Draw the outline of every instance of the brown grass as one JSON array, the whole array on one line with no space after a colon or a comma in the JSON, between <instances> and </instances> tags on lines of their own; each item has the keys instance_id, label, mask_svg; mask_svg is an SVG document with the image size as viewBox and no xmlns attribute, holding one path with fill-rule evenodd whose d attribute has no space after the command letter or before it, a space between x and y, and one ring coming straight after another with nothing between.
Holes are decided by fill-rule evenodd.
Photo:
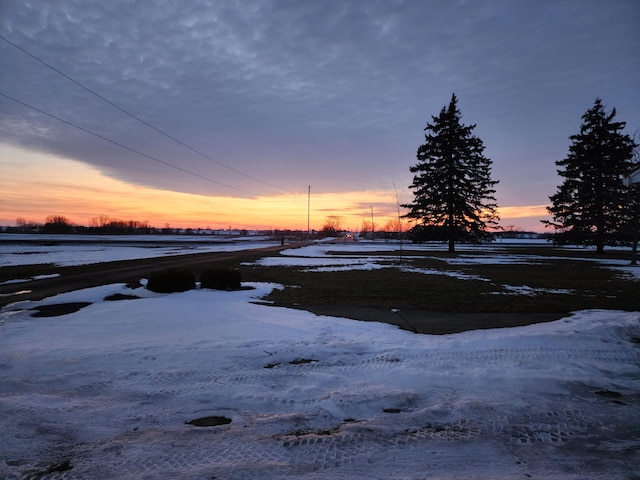
<instances>
[{"instance_id":1,"label":"brown grass","mask_svg":"<svg viewBox=\"0 0 640 480\"><path fill-rule=\"evenodd\" d=\"M284 306L300 306L323 305L392 308L454 312L550 312L563 313L583 309L603 309L640 310L640 283L604 266L591 251L546 247L503 247L489 246L451 255L444 252L409 251L405 246L402 264L409 267L438 270L444 274L426 274L406 272L398 268L399 258L389 260L390 252L365 252L362 256L380 258L379 263L387 263L389 268L367 271L305 272L303 267L281 267L241 266L243 279L250 281L268 281L285 285L285 289L273 291L266 299ZM507 259L522 256L517 263L495 264L448 264L446 258L462 260L469 256L497 255ZM515 294L504 286L527 286L537 290L534 295ZM486 280L460 279L445 275L449 271L480 277ZM605 254L601 259L624 258L622 253Z\"/></svg>"}]
</instances>

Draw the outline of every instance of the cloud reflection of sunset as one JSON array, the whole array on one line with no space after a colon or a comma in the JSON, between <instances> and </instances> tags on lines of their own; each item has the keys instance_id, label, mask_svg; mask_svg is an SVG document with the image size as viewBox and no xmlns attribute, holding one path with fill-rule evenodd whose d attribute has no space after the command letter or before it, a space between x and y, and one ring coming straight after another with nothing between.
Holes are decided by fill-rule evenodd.
<instances>
[{"instance_id":1,"label":"cloud reflection of sunset","mask_svg":"<svg viewBox=\"0 0 640 480\"><path fill-rule=\"evenodd\" d=\"M3 157L13 159L3 164L4 173L0 178L0 186L3 192L0 225L14 225L17 217L41 223L49 214L64 215L74 223L88 225L92 218L103 215L124 220L137 220L158 227L164 226L202 228L291 229L306 230L309 213L311 229L321 229L327 216L341 216L343 228L356 231L371 220L372 209L375 229L382 229L388 221L396 218L398 209L394 190L332 193L311 192L309 209L308 186L302 186L298 194L256 197L252 199L189 194L136 186L109 177L95 168L79 162L2 146ZM545 206L522 206L518 207L501 207L502 225L514 225L519 228L540 230L539 218L546 216ZM408 191L402 193L401 202L410 200ZM405 229L410 225L404 220Z\"/></svg>"},{"instance_id":2,"label":"cloud reflection of sunset","mask_svg":"<svg viewBox=\"0 0 640 480\"><path fill-rule=\"evenodd\" d=\"M380 192L366 192L331 194L312 194L311 208L308 212L308 190L304 185L300 194L260 197L251 199L189 194L135 186L110 178L94 168L79 162L33 153L28 153L4 146L3 157L14 159L2 165L5 173L0 180L3 194L0 224L13 225L18 217L42 223L47 215L65 215L73 223L88 224L92 218L102 215L128 220L145 221L154 226L191 227L270 229L285 228L306 230L309 212L311 228L321 228L326 216L337 215L344 217L344 227L359 228L362 215L370 213L358 210L359 204L370 197L381 216L393 211L394 203L389 203L385 212L379 212ZM376 224L387 219L374 219ZM28 189L23 180L28 178ZM389 202L393 202L392 196L388 195Z\"/></svg>"}]
</instances>

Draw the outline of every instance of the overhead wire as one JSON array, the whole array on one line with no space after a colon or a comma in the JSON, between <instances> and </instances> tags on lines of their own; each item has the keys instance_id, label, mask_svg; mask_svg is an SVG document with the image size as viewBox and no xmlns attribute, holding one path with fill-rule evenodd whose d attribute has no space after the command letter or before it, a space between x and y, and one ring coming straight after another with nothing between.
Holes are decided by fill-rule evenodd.
<instances>
[{"instance_id":1,"label":"overhead wire","mask_svg":"<svg viewBox=\"0 0 640 480\"><path fill-rule=\"evenodd\" d=\"M182 172L206 181L231 189L253 196L253 193L237 187L230 185L224 183L196 173L184 168L145 153L102 135L68 121L48 112L26 103L11 96L0 92L0 96L4 97L16 103L59 121L84 132L106 141L120 147L142 156L170 167Z\"/></svg>"},{"instance_id":2,"label":"overhead wire","mask_svg":"<svg viewBox=\"0 0 640 480\"><path fill-rule=\"evenodd\" d=\"M76 85L134 119L191 151L235 173L257 182L275 189L282 193L285 193L279 187L268 182L261 180L230 166L191 146L132 113L81 83L22 47L11 41L0 34L0 38L25 54L62 76Z\"/></svg>"}]
</instances>

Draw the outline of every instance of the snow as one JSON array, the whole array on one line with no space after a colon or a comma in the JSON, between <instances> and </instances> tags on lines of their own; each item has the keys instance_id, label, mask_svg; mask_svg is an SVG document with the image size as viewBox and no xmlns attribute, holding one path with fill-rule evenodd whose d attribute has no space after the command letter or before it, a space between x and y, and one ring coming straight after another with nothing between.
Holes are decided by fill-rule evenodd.
<instances>
[{"instance_id":1,"label":"snow","mask_svg":"<svg viewBox=\"0 0 640 480\"><path fill-rule=\"evenodd\" d=\"M621 261L609 260L607 263L607 267L615 270L619 272L623 275L640 281L640 264L633 266L629 265L627 261Z\"/></svg>"},{"instance_id":2,"label":"snow","mask_svg":"<svg viewBox=\"0 0 640 480\"><path fill-rule=\"evenodd\" d=\"M60 274L45 274L41 275L36 275L32 277L23 279L17 279L9 280L4 282L0 282L0 285L29 282L29 281L53 278L60 276Z\"/></svg>"},{"instance_id":3,"label":"snow","mask_svg":"<svg viewBox=\"0 0 640 480\"><path fill-rule=\"evenodd\" d=\"M70 292L36 302L16 302L0 312L0 478L82 479L271 478L293 479L554 478L561 479L632 478L640 475L640 312L595 310L577 312L558 321L508 329L482 330L442 336L416 335L387 324L354 321L261 304L260 299L279 284L245 283L251 289L229 292L198 289L182 293L161 294L117 284ZM299 257L302 266L348 268L348 263L325 263L302 259L324 258L333 245L288 250L283 262ZM36 307L71 302L91 302L75 313L49 318L30 317ZM197 427L184 422L214 415L232 420L221 426ZM117 293L142 297L134 300L108 301L104 298Z\"/></svg>"},{"instance_id":4,"label":"snow","mask_svg":"<svg viewBox=\"0 0 640 480\"><path fill-rule=\"evenodd\" d=\"M557 289L535 288L525 285L520 286L502 285L502 288L506 291L500 292L491 292L492 294L501 295L522 295L533 296L543 294L570 294L574 291L567 289Z\"/></svg>"},{"instance_id":5,"label":"snow","mask_svg":"<svg viewBox=\"0 0 640 480\"><path fill-rule=\"evenodd\" d=\"M0 266L29 265L52 263L58 266L69 266L111 261L161 257L173 255L227 251L238 251L276 245L278 242L268 240L264 237L227 237L217 238L213 236L131 235L116 236L100 235L34 235L0 234ZM30 243L18 243L26 240Z\"/></svg>"}]
</instances>

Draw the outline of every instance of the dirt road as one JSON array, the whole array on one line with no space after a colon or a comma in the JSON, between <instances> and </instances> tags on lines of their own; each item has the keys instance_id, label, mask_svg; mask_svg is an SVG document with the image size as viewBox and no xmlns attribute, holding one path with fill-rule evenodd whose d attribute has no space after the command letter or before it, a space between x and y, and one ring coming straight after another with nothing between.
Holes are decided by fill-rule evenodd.
<instances>
[{"instance_id":1,"label":"dirt road","mask_svg":"<svg viewBox=\"0 0 640 480\"><path fill-rule=\"evenodd\" d=\"M143 259L99 263L72 267L60 267L56 270L60 276L17 283L11 283L0 285L0 307L17 301L30 300L38 300L58 294L85 288L115 283L125 283L138 280L154 270L175 267L195 267L220 262L238 262L250 259L263 254L276 252L292 246L276 246L232 252L223 252L192 254Z\"/></svg>"}]
</instances>

